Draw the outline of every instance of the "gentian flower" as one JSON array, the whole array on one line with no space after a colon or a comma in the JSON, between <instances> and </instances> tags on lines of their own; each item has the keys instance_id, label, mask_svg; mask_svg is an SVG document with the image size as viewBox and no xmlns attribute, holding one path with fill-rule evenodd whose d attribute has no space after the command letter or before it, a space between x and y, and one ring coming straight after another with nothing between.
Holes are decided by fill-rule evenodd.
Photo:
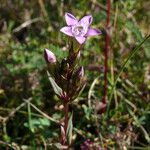
<instances>
[{"instance_id":1,"label":"gentian flower","mask_svg":"<svg viewBox=\"0 0 150 150\"><path fill-rule=\"evenodd\" d=\"M50 64L56 63L56 57L54 53L47 49L44 49L44 56L47 63L52 63Z\"/></svg>"},{"instance_id":2,"label":"gentian flower","mask_svg":"<svg viewBox=\"0 0 150 150\"><path fill-rule=\"evenodd\" d=\"M101 31L97 29L90 28L91 22L92 24L93 17L90 15L85 16L80 20L78 21L73 15L69 13L65 13L65 19L68 26L66 26L60 29L60 31L69 36L73 37L81 44L83 44L86 40L86 38L91 36L100 35L101 33Z\"/></svg>"}]
</instances>

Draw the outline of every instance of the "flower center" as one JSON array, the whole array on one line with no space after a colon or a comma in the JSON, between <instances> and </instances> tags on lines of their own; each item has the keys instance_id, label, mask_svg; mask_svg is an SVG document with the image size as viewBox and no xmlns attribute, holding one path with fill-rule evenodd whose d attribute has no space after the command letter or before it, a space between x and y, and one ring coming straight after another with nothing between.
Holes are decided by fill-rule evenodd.
<instances>
[{"instance_id":1,"label":"flower center","mask_svg":"<svg viewBox=\"0 0 150 150\"><path fill-rule=\"evenodd\" d=\"M72 32L74 36L84 36L87 32L87 28L79 24L75 24L77 25L72 26Z\"/></svg>"}]
</instances>

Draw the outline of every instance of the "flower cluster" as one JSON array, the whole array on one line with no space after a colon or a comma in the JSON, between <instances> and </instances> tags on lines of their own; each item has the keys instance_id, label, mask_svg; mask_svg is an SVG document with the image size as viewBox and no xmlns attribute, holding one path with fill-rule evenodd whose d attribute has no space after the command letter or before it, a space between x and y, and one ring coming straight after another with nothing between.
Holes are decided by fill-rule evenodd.
<instances>
[{"instance_id":1,"label":"flower cluster","mask_svg":"<svg viewBox=\"0 0 150 150\"><path fill-rule=\"evenodd\" d=\"M57 61L55 54L51 51L47 49L44 50L44 56L46 61L48 65L48 70L54 80L54 81L61 91L61 92L65 93L65 94L69 100L73 100L78 94L79 91L81 90L85 83L84 70L83 66L79 66L78 60L80 59L80 48L79 50L77 46L75 51L69 48L69 54L67 58L65 58L60 62ZM94 29L90 27L93 19L91 15L84 16L83 18L78 21L73 15L69 13L65 13L65 21L66 19L67 26L64 27L59 30L74 39L76 39L76 43L75 43L71 41L70 44L71 44L70 48L75 47L74 45L78 44L81 45L86 41L87 37L96 35L100 35L102 33L98 29ZM57 95L61 97L63 96L64 98L64 94L61 93L62 95Z\"/></svg>"}]
</instances>

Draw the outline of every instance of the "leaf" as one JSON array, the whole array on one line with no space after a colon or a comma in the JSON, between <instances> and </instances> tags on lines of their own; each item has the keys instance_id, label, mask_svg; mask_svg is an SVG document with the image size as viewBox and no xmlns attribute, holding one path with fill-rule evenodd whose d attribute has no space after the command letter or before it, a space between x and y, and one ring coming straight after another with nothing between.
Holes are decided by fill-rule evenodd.
<instances>
[{"instance_id":1,"label":"leaf","mask_svg":"<svg viewBox=\"0 0 150 150\"><path fill-rule=\"evenodd\" d=\"M85 117L89 120L90 120L90 116L91 114L92 108L87 107L84 103L82 106L82 107L84 111L85 115Z\"/></svg>"},{"instance_id":2,"label":"leaf","mask_svg":"<svg viewBox=\"0 0 150 150\"><path fill-rule=\"evenodd\" d=\"M48 76L52 86L55 93L56 94L59 96L61 96L62 92L62 90L57 84L54 79L53 79L48 71L47 72Z\"/></svg>"},{"instance_id":3,"label":"leaf","mask_svg":"<svg viewBox=\"0 0 150 150\"><path fill-rule=\"evenodd\" d=\"M53 144L49 144L50 148L54 150L61 150L59 149L64 150L68 149L68 146L65 146L59 143L51 143Z\"/></svg>"},{"instance_id":4,"label":"leaf","mask_svg":"<svg viewBox=\"0 0 150 150\"><path fill-rule=\"evenodd\" d=\"M50 121L48 119L44 118L35 118L37 119L32 119L32 126L33 130L40 129L44 129L46 127L50 126ZM29 128L29 124L27 122L23 124L25 125L24 126Z\"/></svg>"},{"instance_id":5,"label":"leaf","mask_svg":"<svg viewBox=\"0 0 150 150\"><path fill-rule=\"evenodd\" d=\"M62 125L61 127L61 140L64 141L66 140L64 127Z\"/></svg>"},{"instance_id":6,"label":"leaf","mask_svg":"<svg viewBox=\"0 0 150 150\"><path fill-rule=\"evenodd\" d=\"M72 122L73 114L72 112L68 122L67 135L68 140L69 144L71 144L72 138L73 124Z\"/></svg>"},{"instance_id":7,"label":"leaf","mask_svg":"<svg viewBox=\"0 0 150 150\"><path fill-rule=\"evenodd\" d=\"M133 34L138 42L142 42L143 38L142 34L139 28L131 22L127 22L126 25L126 26ZM150 47L149 42L145 42L143 45L145 53L148 58L150 58L150 52L149 47L149 45Z\"/></svg>"},{"instance_id":8,"label":"leaf","mask_svg":"<svg viewBox=\"0 0 150 150\"><path fill-rule=\"evenodd\" d=\"M28 112L28 120L29 128L33 133L34 131L33 124L31 116L32 116L30 104L28 102L27 106Z\"/></svg>"}]
</instances>

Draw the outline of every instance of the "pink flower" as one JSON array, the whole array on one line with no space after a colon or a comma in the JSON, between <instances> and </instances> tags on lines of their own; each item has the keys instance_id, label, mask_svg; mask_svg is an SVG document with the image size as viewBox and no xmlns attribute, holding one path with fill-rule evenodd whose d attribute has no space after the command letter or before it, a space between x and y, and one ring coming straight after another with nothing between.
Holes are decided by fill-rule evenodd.
<instances>
[{"instance_id":1,"label":"pink flower","mask_svg":"<svg viewBox=\"0 0 150 150\"><path fill-rule=\"evenodd\" d=\"M69 13L65 13L65 19L68 26L66 26L60 29L60 31L69 36L74 37L75 37L76 40L81 44L83 44L86 40L87 37L92 36L98 35L102 34L100 30L91 28L90 27L91 24L93 19L91 15L84 16L81 20L78 21L73 15Z\"/></svg>"},{"instance_id":2,"label":"pink flower","mask_svg":"<svg viewBox=\"0 0 150 150\"><path fill-rule=\"evenodd\" d=\"M107 150L105 148L101 148L101 146L94 144L95 143L90 140L90 139L86 139L88 140L84 141L83 145L82 143L80 147L81 149L82 150Z\"/></svg>"},{"instance_id":3,"label":"pink flower","mask_svg":"<svg viewBox=\"0 0 150 150\"><path fill-rule=\"evenodd\" d=\"M45 49L44 50L44 56L47 63L55 63L56 62L56 58L55 54L50 51L51 50Z\"/></svg>"}]
</instances>

